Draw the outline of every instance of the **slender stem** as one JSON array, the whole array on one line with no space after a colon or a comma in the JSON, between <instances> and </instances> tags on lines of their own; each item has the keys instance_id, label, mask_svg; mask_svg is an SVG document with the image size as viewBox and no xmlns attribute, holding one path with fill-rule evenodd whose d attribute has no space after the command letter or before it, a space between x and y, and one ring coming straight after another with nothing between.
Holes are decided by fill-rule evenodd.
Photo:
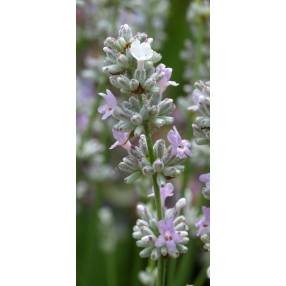
<instances>
[{"instance_id":1,"label":"slender stem","mask_svg":"<svg viewBox=\"0 0 286 286\"><path fill-rule=\"evenodd\" d=\"M162 271L163 273L162 269L163 270L162 268L163 260L161 256L158 261L158 265L157 263L158 268L157 277L156 286L163 286L162 281Z\"/></svg>"},{"instance_id":2,"label":"slender stem","mask_svg":"<svg viewBox=\"0 0 286 286\"><path fill-rule=\"evenodd\" d=\"M163 214L161 205L160 190L157 181L157 175L156 173L152 175L153 186L154 188L155 198L156 208L158 220L164 219L163 218ZM159 286L164 286L165 284L165 277L166 259L161 256L158 261L158 267L157 280L156 285ZM148 150L150 162L152 165L155 159L154 156L153 148L153 144L151 136L151 132L149 126L147 122L145 122L144 125L145 132Z\"/></svg>"},{"instance_id":3,"label":"slender stem","mask_svg":"<svg viewBox=\"0 0 286 286\"><path fill-rule=\"evenodd\" d=\"M167 264L167 258L163 258L162 261L163 259L162 272L162 285L165 286L166 284L166 274L167 270L166 272Z\"/></svg>"},{"instance_id":4,"label":"slender stem","mask_svg":"<svg viewBox=\"0 0 286 286\"><path fill-rule=\"evenodd\" d=\"M152 179L154 188L155 196L156 207L158 219L159 220L163 219L163 215L161 205L160 190L157 181L157 175L156 173L152 175ZM148 150L150 162L152 165L154 161L154 159L153 145L152 141L150 129L148 123L145 123L144 126L146 137Z\"/></svg>"}]
</instances>

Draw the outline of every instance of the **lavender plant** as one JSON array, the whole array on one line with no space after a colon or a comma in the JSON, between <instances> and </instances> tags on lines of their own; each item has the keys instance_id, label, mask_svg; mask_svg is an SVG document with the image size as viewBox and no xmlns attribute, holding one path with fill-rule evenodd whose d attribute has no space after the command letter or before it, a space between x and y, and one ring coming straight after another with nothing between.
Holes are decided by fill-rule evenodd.
<instances>
[{"instance_id":1,"label":"lavender plant","mask_svg":"<svg viewBox=\"0 0 286 286\"><path fill-rule=\"evenodd\" d=\"M192 124L195 140L197 144L209 146L210 138L210 83L203 81L199 81L195 83L195 88L192 94L192 105L188 109L195 112L196 116L193 124ZM197 236L199 236L204 244L204 248L208 251L210 251L210 208L203 205L202 210L203 214L201 218L197 221L196 225L197 229ZM201 174L199 178L200 182L203 184L202 189L202 193L204 197L208 200L210 199L210 172L205 174Z\"/></svg>"},{"instance_id":2,"label":"lavender plant","mask_svg":"<svg viewBox=\"0 0 286 286\"><path fill-rule=\"evenodd\" d=\"M153 186L153 196L149 196L149 203L139 203L137 207L137 213L139 217L133 229L133 236L138 247L142 248L139 254L142 258L149 258L156 262L157 268L153 272L156 276L156 286L165 285L165 270L168 257L176 258L188 251L186 244L189 240L189 229L182 211L186 205L186 198L179 198L172 208L167 207L166 198L174 196L174 187L170 180L180 175L184 169L184 160L192 155L190 142L182 138L174 125L167 134L168 144L161 138L153 142L153 135L155 131L166 125L172 125L174 120L172 113L175 109L175 105L172 99L163 97L167 86L178 86L176 82L170 80L173 70L160 63L161 55L152 49L151 45L154 40L143 33L133 34L131 28L125 24L120 27L117 38L109 37L105 40L103 49L106 54L105 63L103 70L107 75L112 86L120 92L120 97L116 97L110 90L100 94L104 99L104 103L98 110L104 120L112 117L113 123L112 133L116 141L109 149L121 146L126 150L127 154L118 165L119 169L127 173L125 183L132 183L143 178L149 178Z\"/></svg>"}]
</instances>

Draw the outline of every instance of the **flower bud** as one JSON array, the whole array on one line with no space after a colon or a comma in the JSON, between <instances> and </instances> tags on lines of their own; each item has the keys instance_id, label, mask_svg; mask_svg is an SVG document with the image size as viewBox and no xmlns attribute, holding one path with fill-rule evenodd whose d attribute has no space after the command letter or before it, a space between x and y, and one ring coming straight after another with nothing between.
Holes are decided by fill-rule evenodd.
<instances>
[{"instance_id":1,"label":"flower bud","mask_svg":"<svg viewBox=\"0 0 286 286\"><path fill-rule=\"evenodd\" d=\"M183 253L187 253L188 249L187 247L181 244L178 244L177 247L179 251L179 252Z\"/></svg>"},{"instance_id":2,"label":"flower bud","mask_svg":"<svg viewBox=\"0 0 286 286\"><path fill-rule=\"evenodd\" d=\"M103 50L106 54L107 58L110 58L112 62L115 61L117 60L115 59L117 59L115 54L112 49L108 48L109 47L104 47Z\"/></svg>"},{"instance_id":3,"label":"flower bud","mask_svg":"<svg viewBox=\"0 0 286 286\"><path fill-rule=\"evenodd\" d=\"M162 186L166 184L166 180L165 176L161 175L163 174L158 174L157 177L157 182L159 186Z\"/></svg>"},{"instance_id":4,"label":"flower bud","mask_svg":"<svg viewBox=\"0 0 286 286\"><path fill-rule=\"evenodd\" d=\"M183 237L181 243L182 244L187 244L189 242L189 238L187 237Z\"/></svg>"},{"instance_id":5,"label":"flower bud","mask_svg":"<svg viewBox=\"0 0 286 286\"><path fill-rule=\"evenodd\" d=\"M139 85L139 81L135 79L133 79L129 82L131 91L134 91L138 89Z\"/></svg>"},{"instance_id":6,"label":"flower bud","mask_svg":"<svg viewBox=\"0 0 286 286\"><path fill-rule=\"evenodd\" d=\"M184 237L188 237L188 235L189 235L187 231L180 231L178 232L180 236Z\"/></svg>"},{"instance_id":7,"label":"flower bud","mask_svg":"<svg viewBox=\"0 0 286 286\"><path fill-rule=\"evenodd\" d=\"M154 161L153 166L154 171L158 173L162 171L164 167L164 163L159 159L158 159Z\"/></svg>"},{"instance_id":8,"label":"flower bud","mask_svg":"<svg viewBox=\"0 0 286 286\"><path fill-rule=\"evenodd\" d=\"M166 256L168 253L167 248L165 246L160 249L161 250L161 254L164 256Z\"/></svg>"},{"instance_id":9,"label":"flower bud","mask_svg":"<svg viewBox=\"0 0 286 286\"><path fill-rule=\"evenodd\" d=\"M159 62L162 58L161 54L158 53L154 51L153 54L152 58L151 59L152 62L155 63Z\"/></svg>"},{"instance_id":10,"label":"flower bud","mask_svg":"<svg viewBox=\"0 0 286 286\"><path fill-rule=\"evenodd\" d=\"M159 250L155 248L152 250L151 257L152 260L157 260L160 256Z\"/></svg>"},{"instance_id":11,"label":"flower bud","mask_svg":"<svg viewBox=\"0 0 286 286\"><path fill-rule=\"evenodd\" d=\"M133 173L124 179L125 183L130 184L136 181L141 175L142 174L138 171L137 171Z\"/></svg>"},{"instance_id":12,"label":"flower bud","mask_svg":"<svg viewBox=\"0 0 286 286\"><path fill-rule=\"evenodd\" d=\"M176 225L181 223L181 222L185 223L186 220L184 216L180 216L178 217L174 220L174 224L176 227Z\"/></svg>"},{"instance_id":13,"label":"flower bud","mask_svg":"<svg viewBox=\"0 0 286 286\"><path fill-rule=\"evenodd\" d=\"M124 66L127 66L128 64L128 59L125 55L121 54L120 55L118 58L118 62Z\"/></svg>"},{"instance_id":14,"label":"flower bud","mask_svg":"<svg viewBox=\"0 0 286 286\"><path fill-rule=\"evenodd\" d=\"M148 150L146 138L145 134L142 134L141 136L140 134L139 145L143 153L146 154L148 153Z\"/></svg>"},{"instance_id":15,"label":"flower bud","mask_svg":"<svg viewBox=\"0 0 286 286\"><path fill-rule=\"evenodd\" d=\"M133 232L132 235L133 238L136 239L140 239L142 236L141 232Z\"/></svg>"},{"instance_id":16,"label":"flower bud","mask_svg":"<svg viewBox=\"0 0 286 286\"><path fill-rule=\"evenodd\" d=\"M125 76L119 76L117 79L118 85L119 83L120 88L127 89L128 91L129 87L129 79Z\"/></svg>"},{"instance_id":17,"label":"flower bud","mask_svg":"<svg viewBox=\"0 0 286 286\"><path fill-rule=\"evenodd\" d=\"M122 67L118 66L120 65L115 64L113 65L111 65L103 67L102 70L104 73L108 73L112 75L116 75L122 73L123 71Z\"/></svg>"},{"instance_id":18,"label":"flower bud","mask_svg":"<svg viewBox=\"0 0 286 286\"><path fill-rule=\"evenodd\" d=\"M146 61L144 64L146 70L148 70L148 73L151 74L149 70L153 68L153 62L151 61Z\"/></svg>"},{"instance_id":19,"label":"flower bud","mask_svg":"<svg viewBox=\"0 0 286 286\"><path fill-rule=\"evenodd\" d=\"M186 206L186 199L185 198L181 198L177 201L176 205L176 209L179 211Z\"/></svg>"},{"instance_id":20,"label":"flower bud","mask_svg":"<svg viewBox=\"0 0 286 286\"><path fill-rule=\"evenodd\" d=\"M120 86L118 82L117 81L117 76L110 76L109 79L110 82L114 87L119 88L120 88Z\"/></svg>"},{"instance_id":21,"label":"flower bud","mask_svg":"<svg viewBox=\"0 0 286 286\"><path fill-rule=\"evenodd\" d=\"M129 173L131 173L135 170L129 166L125 163L124 162L120 162L118 166L119 169L124 172Z\"/></svg>"},{"instance_id":22,"label":"flower bud","mask_svg":"<svg viewBox=\"0 0 286 286\"><path fill-rule=\"evenodd\" d=\"M150 107L152 108L149 109L149 111L151 115L155 115L158 114L158 106L154 105Z\"/></svg>"},{"instance_id":23,"label":"flower bud","mask_svg":"<svg viewBox=\"0 0 286 286\"><path fill-rule=\"evenodd\" d=\"M165 121L161 118L157 118L159 117L155 118L153 122L156 127L159 128L160 128L165 125Z\"/></svg>"},{"instance_id":24,"label":"flower bud","mask_svg":"<svg viewBox=\"0 0 286 286\"><path fill-rule=\"evenodd\" d=\"M141 115L137 113L138 114L133 115L130 119L131 121L134 125L138 125L142 124L142 122L143 120Z\"/></svg>"},{"instance_id":25,"label":"flower bud","mask_svg":"<svg viewBox=\"0 0 286 286\"><path fill-rule=\"evenodd\" d=\"M146 218L146 209L144 205L140 204L138 204L136 208L138 216L141 218Z\"/></svg>"},{"instance_id":26,"label":"flower bud","mask_svg":"<svg viewBox=\"0 0 286 286\"><path fill-rule=\"evenodd\" d=\"M162 158L164 154L166 149L165 142L163 139L160 139L156 141L153 148L156 156L158 158Z\"/></svg>"},{"instance_id":27,"label":"flower bud","mask_svg":"<svg viewBox=\"0 0 286 286\"><path fill-rule=\"evenodd\" d=\"M150 90L156 83L156 81L154 79L150 78L146 80L144 84L145 91L146 90ZM146 65L145 66L146 68Z\"/></svg>"},{"instance_id":28,"label":"flower bud","mask_svg":"<svg viewBox=\"0 0 286 286\"><path fill-rule=\"evenodd\" d=\"M137 219L137 220L136 224L140 227L146 226L147 227L148 227L148 223L145 221L141 219Z\"/></svg>"},{"instance_id":29,"label":"flower bud","mask_svg":"<svg viewBox=\"0 0 286 286\"><path fill-rule=\"evenodd\" d=\"M143 166L142 173L145 175L150 175L154 173L154 171L152 167L150 166L145 166L144 168Z\"/></svg>"},{"instance_id":30,"label":"flower bud","mask_svg":"<svg viewBox=\"0 0 286 286\"><path fill-rule=\"evenodd\" d=\"M129 41L130 40L132 36L132 32L130 27L126 24L125 24L121 26L119 30L119 36L124 38L128 43Z\"/></svg>"},{"instance_id":31,"label":"flower bud","mask_svg":"<svg viewBox=\"0 0 286 286\"><path fill-rule=\"evenodd\" d=\"M152 247L148 247L144 249L139 253L140 257L145 258L149 257L151 253L153 248Z\"/></svg>"},{"instance_id":32,"label":"flower bud","mask_svg":"<svg viewBox=\"0 0 286 286\"><path fill-rule=\"evenodd\" d=\"M150 93L159 94L160 90L160 87L156 85L155 85L150 89Z\"/></svg>"},{"instance_id":33,"label":"flower bud","mask_svg":"<svg viewBox=\"0 0 286 286\"><path fill-rule=\"evenodd\" d=\"M174 104L172 99L168 98L165 98L164 100L160 102L158 106L159 108L159 113L163 115L168 114L169 114L174 111L175 107L175 104Z\"/></svg>"},{"instance_id":34,"label":"flower bud","mask_svg":"<svg viewBox=\"0 0 286 286\"><path fill-rule=\"evenodd\" d=\"M111 49L116 49L116 45L115 42L116 42L115 38L109 37L104 41L104 46L106 46L110 48Z\"/></svg>"},{"instance_id":35,"label":"flower bud","mask_svg":"<svg viewBox=\"0 0 286 286\"><path fill-rule=\"evenodd\" d=\"M134 136L137 137L141 134L143 133L144 129L142 126L137 126L134 131Z\"/></svg>"},{"instance_id":36,"label":"flower bud","mask_svg":"<svg viewBox=\"0 0 286 286\"><path fill-rule=\"evenodd\" d=\"M122 50L125 49L125 48L127 44L127 43L123 37L119 37L119 40L118 38L117 42Z\"/></svg>"},{"instance_id":37,"label":"flower bud","mask_svg":"<svg viewBox=\"0 0 286 286\"><path fill-rule=\"evenodd\" d=\"M143 84L146 78L146 71L144 70L136 69L134 74L134 78L138 80L141 84Z\"/></svg>"},{"instance_id":38,"label":"flower bud","mask_svg":"<svg viewBox=\"0 0 286 286\"><path fill-rule=\"evenodd\" d=\"M181 231L185 230L186 224L182 222L183 223L179 223L179 224L175 226L175 228L177 231Z\"/></svg>"},{"instance_id":39,"label":"flower bud","mask_svg":"<svg viewBox=\"0 0 286 286\"><path fill-rule=\"evenodd\" d=\"M163 172L165 176L170 177L175 177L180 174L180 171L178 170L174 167L166 167Z\"/></svg>"}]
</instances>

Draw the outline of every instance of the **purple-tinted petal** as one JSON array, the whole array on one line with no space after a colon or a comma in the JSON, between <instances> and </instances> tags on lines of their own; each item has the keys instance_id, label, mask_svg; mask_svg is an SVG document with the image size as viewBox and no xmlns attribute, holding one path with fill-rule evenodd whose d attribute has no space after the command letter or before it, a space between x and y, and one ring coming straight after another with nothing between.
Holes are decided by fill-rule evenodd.
<instances>
[{"instance_id":1,"label":"purple-tinted petal","mask_svg":"<svg viewBox=\"0 0 286 286\"><path fill-rule=\"evenodd\" d=\"M201 174L199 177L199 181L203 183L209 183L210 181L210 173L205 173L207 174Z\"/></svg>"},{"instance_id":2,"label":"purple-tinted petal","mask_svg":"<svg viewBox=\"0 0 286 286\"><path fill-rule=\"evenodd\" d=\"M167 183L167 184L163 186L160 188L160 192L162 203L163 204L164 204L167 197L173 196L173 192L174 188L172 184L171 183Z\"/></svg>"},{"instance_id":3,"label":"purple-tinted petal","mask_svg":"<svg viewBox=\"0 0 286 286\"><path fill-rule=\"evenodd\" d=\"M164 235L165 229L165 221L164 220L160 220L158 223L158 228L161 235Z\"/></svg>"},{"instance_id":4,"label":"purple-tinted petal","mask_svg":"<svg viewBox=\"0 0 286 286\"><path fill-rule=\"evenodd\" d=\"M191 145L189 141L184 139L183 141L182 139L182 143L184 147L184 152L187 156L191 157L192 153L190 147L191 149Z\"/></svg>"},{"instance_id":5,"label":"purple-tinted petal","mask_svg":"<svg viewBox=\"0 0 286 286\"><path fill-rule=\"evenodd\" d=\"M202 207L203 215L203 217L194 225L198 228L197 235L200 236L204 234L209 233L210 229L210 209L206 207Z\"/></svg>"},{"instance_id":6,"label":"purple-tinted petal","mask_svg":"<svg viewBox=\"0 0 286 286\"><path fill-rule=\"evenodd\" d=\"M192 94L192 99L195 105L199 105L200 104L201 92L200 90L196 89L195 89Z\"/></svg>"},{"instance_id":7,"label":"purple-tinted petal","mask_svg":"<svg viewBox=\"0 0 286 286\"><path fill-rule=\"evenodd\" d=\"M105 113L106 109L107 106L105 104L100 106L99 105L98 112L102 114L103 113Z\"/></svg>"},{"instance_id":8,"label":"purple-tinted petal","mask_svg":"<svg viewBox=\"0 0 286 286\"><path fill-rule=\"evenodd\" d=\"M168 132L167 137L168 141L174 146L176 147L180 144L181 140L181 138L178 132L177 131L176 127L172 127L174 128L172 129Z\"/></svg>"},{"instance_id":9,"label":"purple-tinted petal","mask_svg":"<svg viewBox=\"0 0 286 286\"><path fill-rule=\"evenodd\" d=\"M113 112L112 111L109 111L105 112L102 116L102 120L105 120L112 115Z\"/></svg>"},{"instance_id":10,"label":"purple-tinted petal","mask_svg":"<svg viewBox=\"0 0 286 286\"><path fill-rule=\"evenodd\" d=\"M184 150L177 148L177 156L179 159L183 159L187 157L186 156Z\"/></svg>"},{"instance_id":11,"label":"purple-tinted petal","mask_svg":"<svg viewBox=\"0 0 286 286\"><path fill-rule=\"evenodd\" d=\"M168 241L166 241L166 244L168 251L169 254L174 254L176 251L176 245L174 241L172 240Z\"/></svg>"},{"instance_id":12,"label":"purple-tinted petal","mask_svg":"<svg viewBox=\"0 0 286 286\"><path fill-rule=\"evenodd\" d=\"M205 219L205 221L209 223L210 219L210 208L204 207L202 207L203 212Z\"/></svg>"},{"instance_id":13,"label":"purple-tinted petal","mask_svg":"<svg viewBox=\"0 0 286 286\"><path fill-rule=\"evenodd\" d=\"M168 81L169 81L171 77L172 73L172 68L165 68L164 71L164 76L167 82Z\"/></svg>"},{"instance_id":14,"label":"purple-tinted petal","mask_svg":"<svg viewBox=\"0 0 286 286\"><path fill-rule=\"evenodd\" d=\"M182 238L175 230L173 234L173 239L175 242L176 243L181 243L182 242Z\"/></svg>"},{"instance_id":15,"label":"purple-tinted petal","mask_svg":"<svg viewBox=\"0 0 286 286\"><path fill-rule=\"evenodd\" d=\"M128 139L129 135L128 132L124 132L113 129L112 130L113 137L119 142L120 146L121 145L125 144Z\"/></svg>"},{"instance_id":16,"label":"purple-tinted petal","mask_svg":"<svg viewBox=\"0 0 286 286\"><path fill-rule=\"evenodd\" d=\"M167 220L166 218L165 225L165 232L167 230L171 232L172 232L172 231L174 228L173 222L173 218L168 218Z\"/></svg>"},{"instance_id":17,"label":"purple-tinted petal","mask_svg":"<svg viewBox=\"0 0 286 286\"><path fill-rule=\"evenodd\" d=\"M165 240L163 236L164 235L160 235L156 241L155 242L155 246L157 247L161 247L165 245Z\"/></svg>"},{"instance_id":18,"label":"purple-tinted petal","mask_svg":"<svg viewBox=\"0 0 286 286\"><path fill-rule=\"evenodd\" d=\"M117 103L117 101L115 97L110 90L107 89L106 92L107 92L105 97L104 98L105 101L107 106L113 109L116 107Z\"/></svg>"}]
</instances>

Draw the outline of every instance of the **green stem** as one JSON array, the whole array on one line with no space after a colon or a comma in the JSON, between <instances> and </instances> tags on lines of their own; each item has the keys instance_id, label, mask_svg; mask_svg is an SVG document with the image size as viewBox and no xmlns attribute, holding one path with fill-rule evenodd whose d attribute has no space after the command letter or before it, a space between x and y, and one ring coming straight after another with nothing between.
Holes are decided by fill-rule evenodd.
<instances>
[{"instance_id":1,"label":"green stem","mask_svg":"<svg viewBox=\"0 0 286 286\"><path fill-rule=\"evenodd\" d=\"M166 274L167 262L167 258L163 258L162 261L163 259L162 272L162 285L165 286L166 284Z\"/></svg>"},{"instance_id":2,"label":"green stem","mask_svg":"<svg viewBox=\"0 0 286 286\"><path fill-rule=\"evenodd\" d=\"M163 214L161 205L160 190L157 181L157 175L156 173L152 175L153 186L154 188L155 198L156 208L158 220L162 220L163 218ZM164 286L165 284L166 261L162 256L161 256L158 261L158 267L157 280L156 285L159 286ZM145 132L150 163L153 164L155 159L153 149L153 144L151 136L151 132L149 126L147 122L145 122L144 125Z\"/></svg>"},{"instance_id":3,"label":"green stem","mask_svg":"<svg viewBox=\"0 0 286 286\"><path fill-rule=\"evenodd\" d=\"M156 207L158 219L159 220L163 219L163 215L161 205L160 190L157 181L157 175L156 173L152 175L152 179L154 188L155 196ZM154 158L153 146L150 129L148 123L145 123L144 126L146 136L148 151L149 155L150 163L153 164L155 159Z\"/></svg>"}]
</instances>

